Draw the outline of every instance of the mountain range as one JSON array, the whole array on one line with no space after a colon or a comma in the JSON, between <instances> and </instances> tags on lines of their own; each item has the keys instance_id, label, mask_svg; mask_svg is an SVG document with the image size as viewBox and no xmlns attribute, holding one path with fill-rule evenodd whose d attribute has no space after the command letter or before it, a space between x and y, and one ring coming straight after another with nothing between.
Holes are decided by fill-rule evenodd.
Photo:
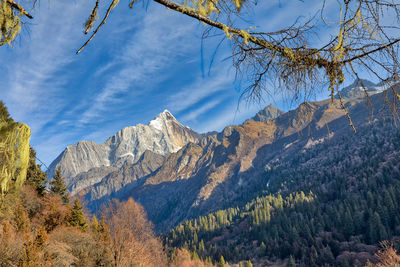
<instances>
[{"instance_id":1,"label":"mountain range","mask_svg":"<svg viewBox=\"0 0 400 267\"><path fill-rule=\"evenodd\" d=\"M339 138L354 133L349 125L347 116L339 104L326 100L304 103L294 110L283 112L271 104L241 125L228 126L220 133L199 134L179 123L170 112L164 111L147 125L140 124L124 128L102 144L89 141L80 141L75 145L67 147L49 167L50 176L59 166L72 194L80 196L92 211L98 210L101 205L112 198L125 199L132 197L143 205L150 219L161 232L168 230L185 220L244 203L258 196L269 184L269 180L265 178L265 173L277 163L300 158L303 152L327 140ZM364 81L363 86L367 88L373 103L373 108L369 106L359 93L361 88L357 82L342 91L341 96L354 124L356 129L379 118L382 111L388 112L385 100L389 97L380 86Z\"/></svg>"}]
</instances>

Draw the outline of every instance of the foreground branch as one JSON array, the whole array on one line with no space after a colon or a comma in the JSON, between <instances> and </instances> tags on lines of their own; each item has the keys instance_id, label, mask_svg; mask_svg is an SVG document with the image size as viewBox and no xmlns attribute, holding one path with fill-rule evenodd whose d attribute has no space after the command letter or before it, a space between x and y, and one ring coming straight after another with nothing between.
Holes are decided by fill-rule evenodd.
<instances>
[{"instance_id":1,"label":"foreground branch","mask_svg":"<svg viewBox=\"0 0 400 267\"><path fill-rule=\"evenodd\" d=\"M104 17L100 24L97 27L90 37L82 46L76 53L77 54L79 54L88 44L95 36L100 28L106 23L108 17L111 12L112 9L118 4L119 0L113 0L108 8ZM96 5L97 7L97 4Z\"/></svg>"},{"instance_id":2,"label":"foreground branch","mask_svg":"<svg viewBox=\"0 0 400 267\"><path fill-rule=\"evenodd\" d=\"M207 17L202 15L195 11L184 7L175 3L171 2L167 0L153 0L156 2L178 12L182 13L186 15L194 18L206 24L211 26L222 30L228 33L237 35L250 42L271 51L280 53L283 56L292 60L293 56L292 51L285 47L278 46L271 42L258 38L251 34L245 31L230 27L220 22L215 21ZM303 48L298 54L301 60L307 62L311 62L319 67L329 68L327 67L333 64L327 60L322 58L314 57L316 49L309 49Z\"/></svg>"},{"instance_id":3,"label":"foreground branch","mask_svg":"<svg viewBox=\"0 0 400 267\"><path fill-rule=\"evenodd\" d=\"M13 8L18 10L21 14L22 15L24 15L30 19L33 19L33 16L28 13L24 8L13 0L6 0Z\"/></svg>"}]
</instances>

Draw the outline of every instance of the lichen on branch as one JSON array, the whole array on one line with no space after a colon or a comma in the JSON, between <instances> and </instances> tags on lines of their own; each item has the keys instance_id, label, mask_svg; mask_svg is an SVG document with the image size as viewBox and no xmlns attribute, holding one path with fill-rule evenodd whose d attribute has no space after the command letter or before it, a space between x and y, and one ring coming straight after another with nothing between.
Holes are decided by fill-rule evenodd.
<instances>
[{"instance_id":1,"label":"lichen on branch","mask_svg":"<svg viewBox=\"0 0 400 267\"><path fill-rule=\"evenodd\" d=\"M25 16L31 19L33 18L21 5L17 3L13 0L0 0L0 46L11 43L21 31L21 26L22 22L21 18Z\"/></svg>"}]
</instances>

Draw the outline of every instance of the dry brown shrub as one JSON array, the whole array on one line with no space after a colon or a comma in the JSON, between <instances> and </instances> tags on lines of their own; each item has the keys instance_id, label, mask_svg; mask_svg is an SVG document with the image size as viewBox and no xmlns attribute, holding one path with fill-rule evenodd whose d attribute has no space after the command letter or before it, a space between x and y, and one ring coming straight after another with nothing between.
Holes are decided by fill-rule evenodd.
<instances>
[{"instance_id":1,"label":"dry brown shrub","mask_svg":"<svg viewBox=\"0 0 400 267\"><path fill-rule=\"evenodd\" d=\"M51 231L57 227L66 223L66 219L69 215L70 211L70 206L63 205L61 198L58 196L49 194L44 198L43 205L43 209L31 220L36 224L44 226L47 232Z\"/></svg>"},{"instance_id":2,"label":"dry brown shrub","mask_svg":"<svg viewBox=\"0 0 400 267\"><path fill-rule=\"evenodd\" d=\"M388 242L389 241L385 241L381 243L382 249L378 251L375 255L376 258L378 262L376 264L370 263L372 262L367 262L366 267L400 267L400 256L397 252L392 243Z\"/></svg>"},{"instance_id":3,"label":"dry brown shrub","mask_svg":"<svg viewBox=\"0 0 400 267\"><path fill-rule=\"evenodd\" d=\"M47 243L48 237L46 230L42 227L37 227L35 234L31 233L25 233L24 236L25 241L23 245L22 257L19 262L19 266L40 266L44 267L48 266L52 266L52 262L49 254L47 250L48 242Z\"/></svg>"},{"instance_id":4,"label":"dry brown shrub","mask_svg":"<svg viewBox=\"0 0 400 267\"><path fill-rule=\"evenodd\" d=\"M101 262L103 266L110 266L111 262L111 259L106 260L107 254L103 254L99 247L95 236L90 232L84 232L75 227L60 226L54 229L49 236L49 244L48 249L55 266L98 266ZM109 262L109 264L105 263Z\"/></svg>"},{"instance_id":5,"label":"dry brown shrub","mask_svg":"<svg viewBox=\"0 0 400 267\"><path fill-rule=\"evenodd\" d=\"M24 246L24 241L23 237L16 232L16 230L9 221L6 220L0 223L0 266L15 266L20 261Z\"/></svg>"},{"instance_id":6,"label":"dry brown shrub","mask_svg":"<svg viewBox=\"0 0 400 267\"><path fill-rule=\"evenodd\" d=\"M29 218L33 218L43 207L43 198L40 197L35 189L30 185L26 185L22 188L21 193L21 199L24 207L29 216Z\"/></svg>"}]
</instances>

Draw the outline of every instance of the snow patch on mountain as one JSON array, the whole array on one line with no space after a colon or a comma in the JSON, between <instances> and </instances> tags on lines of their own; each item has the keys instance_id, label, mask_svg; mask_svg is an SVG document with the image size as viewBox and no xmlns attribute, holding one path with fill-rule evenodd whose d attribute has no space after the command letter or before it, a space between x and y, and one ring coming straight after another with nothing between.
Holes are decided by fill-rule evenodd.
<instances>
[{"instance_id":1,"label":"snow patch on mountain","mask_svg":"<svg viewBox=\"0 0 400 267\"><path fill-rule=\"evenodd\" d=\"M161 122L157 119L150 121L149 127L150 126L160 131L162 131L162 126Z\"/></svg>"}]
</instances>

